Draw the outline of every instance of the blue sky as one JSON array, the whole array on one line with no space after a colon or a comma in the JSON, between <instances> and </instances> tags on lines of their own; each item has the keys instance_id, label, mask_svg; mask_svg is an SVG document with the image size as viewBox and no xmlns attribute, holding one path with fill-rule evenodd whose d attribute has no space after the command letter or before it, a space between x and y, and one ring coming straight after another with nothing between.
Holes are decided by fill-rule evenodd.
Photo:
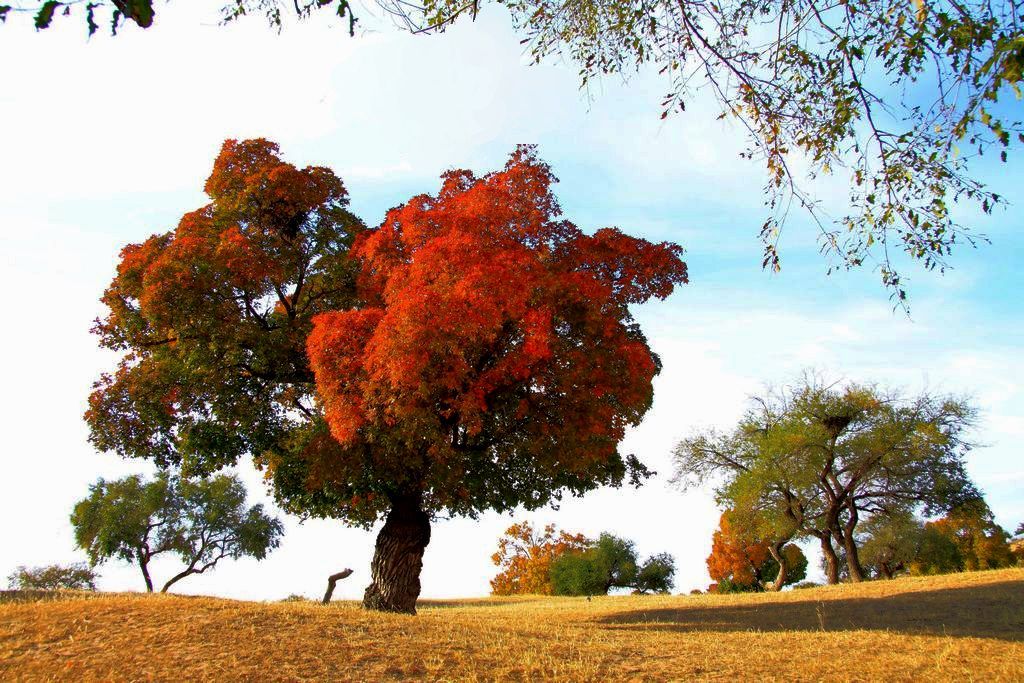
<instances>
[{"instance_id":1,"label":"blue sky","mask_svg":"<svg viewBox=\"0 0 1024 683\"><path fill-rule=\"evenodd\" d=\"M812 366L839 378L970 394L983 412L970 467L1001 523L1011 529L1024 520L1024 403L1020 256L1024 242L1020 170L994 163L979 170L1013 205L988 217L966 210L963 219L991 237L993 245L958 250L945 277L909 266L912 318L894 311L874 271L827 275L807 218L795 212L782 238L783 271L775 276L760 270L763 172L737 155L745 145L738 128L715 120L714 104L701 97L684 114L659 120L665 84L649 73L630 80L609 79L582 93L572 64L530 65L499 7L439 37L413 37L385 27L350 40L342 27L321 19L275 35L256 20L225 29L175 3L153 30L86 40L78 22L64 22L41 35L10 26L0 29L0 63L15 64L0 87L0 254L7 311L0 348L8 364L0 407L7 463L0 485L0 512L9 522L0 568L84 559L74 548L66 515L96 477L149 471L146 464L92 451L81 418L90 383L114 361L87 332L122 245L173 227L182 213L205 203L201 188L223 138L261 136L276 140L293 163L330 165L347 182L354 210L371 226L412 194L436 191L441 170L462 166L481 173L500 167L517 143L535 143L562 181L556 190L568 218L588 230L611 224L649 239L678 241L686 247L692 282L667 300L636 310L665 368L656 385L656 406L623 445L661 473L642 490L599 491L550 511L438 522L424 563L424 596L484 595L497 537L514 519L526 518L592 534L607 530L635 539L643 554L668 550L677 557L679 591L706 585L705 559L718 516L707 490L681 493L667 487L671 446L695 428L731 425L750 394ZM373 534L322 520L300 525L290 518L284 545L261 564L242 560L180 585L182 591L264 599L321 591L325 576L347 565L356 570L338 594L356 598L367 582ZM104 589L139 589L141 582L133 569L112 564L102 569ZM257 474L242 466L253 499L265 499ZM844 194L839 178L821 189L832 205Z\"/></svg>"}]
</instances>

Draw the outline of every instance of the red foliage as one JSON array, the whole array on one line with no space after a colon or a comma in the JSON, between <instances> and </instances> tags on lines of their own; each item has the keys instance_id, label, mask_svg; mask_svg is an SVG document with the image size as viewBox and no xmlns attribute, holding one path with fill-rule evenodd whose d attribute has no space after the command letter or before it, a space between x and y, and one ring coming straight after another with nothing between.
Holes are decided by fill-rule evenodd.
<instances>
[{"instance_id":1,"label":"red foliage","mask_svg":"<svg viewBox=\"0 0 1024 683\"><path fill-rule=\"evenodd\" d=\"M510 438L540 463L580 473L618 456L616 448L627 426L637 423L649 405L657 361L629 317L626 305L668 295L675 284L686 281L686 267L675 244L652 244L608 228L590 237L566 221L556 220L560 209L549 188L555 179L529 148L520 148L502 171L478 179L467 171L447 172L437 197L420 196L389 212L380 228L364 233L352 251L363 264L359 282L367 307L318 315L306 346L331 432L343 445L367 436L401 445L411 464L435 471L457 460L458 449L476 439ZM454 482L468 473L450 472ZM511 457L513 448L496 456Z\"/></svg>"}]
</instances>

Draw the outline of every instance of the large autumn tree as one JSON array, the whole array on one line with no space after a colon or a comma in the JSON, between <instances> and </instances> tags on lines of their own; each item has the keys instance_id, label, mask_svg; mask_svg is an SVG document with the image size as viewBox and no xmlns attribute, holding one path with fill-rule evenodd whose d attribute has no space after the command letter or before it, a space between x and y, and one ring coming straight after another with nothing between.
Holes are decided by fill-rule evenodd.
<instances>
[{"instance_id":1,"label":"large autumn tree","mask_svg":"<svg viewBox=\"0 0 1024 683\"><path fill-rule=\"evenodd\" d=\"M467 171L449 171L437 196L419 196L389 212L380 227L369 231L348 211L345 186L328 168L297 168L280 160L275 144L257 140L226 143L205 188L211 204L185 215L175 230L125 248L114 282L103 297L111 312L95 326L103 344L125 353L118 370L97 382L87 416L95 446L166 465L179 464L188 474L207 474L248 455L267 468L280 504L298 514L340 518L366 527L383 518L363 604L374 609L414 612L422 559L434 514L466 515L544 505L554 497L642 479L647 469L617 449L627 427L637 424L652 402L652 380L660 366L628 307L668 294L687 277L679 246L646 242L607 228L589 236L560 216L550 169L528 148L519 148L502 170L479 178Z\"/></svg>"}]
</instances>

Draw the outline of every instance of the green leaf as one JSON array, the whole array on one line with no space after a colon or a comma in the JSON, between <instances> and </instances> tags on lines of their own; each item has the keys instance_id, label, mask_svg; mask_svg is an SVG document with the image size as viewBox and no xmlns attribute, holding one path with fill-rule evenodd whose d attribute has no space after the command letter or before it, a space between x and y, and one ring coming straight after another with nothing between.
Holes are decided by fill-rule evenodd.
<instances>
[{"instance_id":1,"label":"green leaf","mask_svg":"<svg viewBox=\"0 0 1024 683\"><path fill-rule=\"evenodd\" d=\"M36 29L40 30L48 28L52 20L55 10L62 4L54 0L48 0L41 7L35 17L34 24Z\"/></svg>"},{"instance_id":2,"label":"green leaf","mask_svg":"<svg viewBox=\"0 0 1024 683\"><path fill-rule=\"evenodd\" d=\"M151 26L155 14L152 5L152 0L124 0L119 4L124 16L131 19L142 28L147 28Z\"/></svg>"},{"instance_id":3,"label":"green leaf","mask_svg":"<svg viewBox=\"0 0 1024 683\"><path fill-rule=\"evenodd\" d=\"M5 22L8 12L12 9L10 5L0 5L0 22Z\"/></svg>"}]
</instances>

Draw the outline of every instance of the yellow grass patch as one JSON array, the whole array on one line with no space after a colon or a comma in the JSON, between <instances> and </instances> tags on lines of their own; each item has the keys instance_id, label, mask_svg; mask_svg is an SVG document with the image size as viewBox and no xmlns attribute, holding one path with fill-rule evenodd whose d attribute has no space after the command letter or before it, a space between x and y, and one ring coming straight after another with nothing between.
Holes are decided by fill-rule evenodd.
<instances>
[{"instance_id":1,"label":"yellow grass patch","mask_svg":"<svg viewBox=\"0 0 1024 683\"><path fill-rule=\"evenodd\" d=\"M419 617L366 613L352 603L256 603L193 597L123 594L0 604L0 680L407 680L677 680L698 678L712 680L1024 680L1024 569L1015 569L811 589L775 594L719 596L630 596L587 599L533 597L421 602Z\"/></svg>"}]
</instances>

